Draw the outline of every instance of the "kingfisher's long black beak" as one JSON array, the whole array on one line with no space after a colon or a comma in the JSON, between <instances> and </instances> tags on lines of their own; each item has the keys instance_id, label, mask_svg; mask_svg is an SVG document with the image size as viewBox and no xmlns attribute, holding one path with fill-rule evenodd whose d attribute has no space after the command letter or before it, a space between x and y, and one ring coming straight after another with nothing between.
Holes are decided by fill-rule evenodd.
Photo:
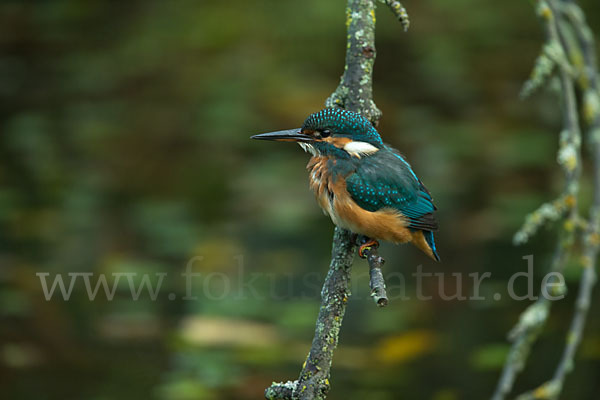
<instances>
[{"instance_id":1,"label":"kingfisher's long black beak","mask_svg":"<svg viewBox=\"0 0 600 400\"><path fill-rule=\"evenodd\" d=\"M302 133L300 128L297 129L285 130L274 132L260 134L251 136L252 139L263 140L283 141L304 142L313 142L314 138L311 136Z\"/></svg>"}]
</instances>

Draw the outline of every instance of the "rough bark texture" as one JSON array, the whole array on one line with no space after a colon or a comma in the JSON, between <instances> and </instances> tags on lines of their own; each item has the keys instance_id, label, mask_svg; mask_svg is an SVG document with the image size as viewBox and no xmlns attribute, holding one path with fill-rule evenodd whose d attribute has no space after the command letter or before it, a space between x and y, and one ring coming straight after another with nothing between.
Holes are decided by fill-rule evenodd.
<instances>
[{"instance_id":1,"label":"rough bark texture","mask_svg":"<svg viewBox=\"0 0 600 400\"><path fill-rule=\"evenodd\" d=\"M353 262L356 246L351 233L336 227L334 235L331 264L321 293L322 301L316 325L315 334L310 351L302 369L294 394L294 398L303 399L324 399L329 389L329 377L334 351L337 346L339 333L350 293L351 266Z\"/></svg>"},{"instance_id":2,"label":"rough bark texture","mask_svg":"<svg viewBox=\"0 0 600 400\"><path fill-rule=\"evenodd\" d=\"M328 273L321 292L322 301L316 324L315 334L310 351L297 381L284 383L273 383L265 392L265 397L272 400L279 399L298 399L302 400L325 399L329 389L329 379L334 349L336 348L350 290L351 268L357 248L355 235L336 226L333 239L332 257ZM348 0L346 12L347 18L347 48L345 69L339 85L335 91L326 101L327 107L341 107L361 114L376 124L381 115L372 98L372 73L376 55L375 44L375 0Z\"/></svg>"},{"instance_id":3,"label":"rough bark texture","mask_svg":"<svg viewBox=\"0 0 600 400\"><path fill-rule=\"evenodd\" d=\"M381 116L381 112L374 103L372 93L372 74L376 55L375 40L375 0L349 0L346 11L347 39L347 48L345 69L338 87L335 91L326 101L326 107L341 107L361 114L371 120L375 125Z\"/></svg>"},{"instance_id":4,"label":"rough bark texture","mask_svg":"<svg viewBox=\"0 0 600 400\"><path fill-rule=\"evenodd\" d=\"M364 255L366 258L369 265L371 296L378 307L387 307L388 301L385 282L382 271L382 267L385 261L378 253L377 248L371 248L364 251Z\"/></svg>"}]
</instances>

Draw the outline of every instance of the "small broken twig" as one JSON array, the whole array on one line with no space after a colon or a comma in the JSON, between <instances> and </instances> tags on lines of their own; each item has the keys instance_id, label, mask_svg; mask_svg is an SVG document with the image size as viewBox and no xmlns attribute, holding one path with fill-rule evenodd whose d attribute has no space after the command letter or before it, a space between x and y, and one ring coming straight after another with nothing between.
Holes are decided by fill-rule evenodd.
<instances>
[{"instance_id":1,"label":"small broken twig","mask_svg":"<svg viewBox=\"0 0 600 400\"><path fill-rule=\"evenodd\" d=\"M265 399L270 400L292 400L293 390L297 385L297 381L278 382L273 382L272 385L265 390Z\"/></svg>"},{"instance_id":2,"label":"small broken twig","mask_svg":"<svg viewBox=\"0 0 600 400\"><path fill-rule=\"evenodd\" d=\"M405 32L407 31L410 25L410 22L408 14L402 3L396 0L380 0L389 7L392 12L401 23Z\"/></svg>"},{"instance_id":3,"label":"small broken twig","mask_svg":"<svg viewBox=\"0 0 600 400\"><path fill-rule=\"evenodd\" d=\"M364 250L363 253L369 265L370 282L371 296L378 307L384 307L388 305L388 300L385 282L381 268L385 262L385 259L379 255L376 247L372 247Z\"/></svg>"}]
</instances>

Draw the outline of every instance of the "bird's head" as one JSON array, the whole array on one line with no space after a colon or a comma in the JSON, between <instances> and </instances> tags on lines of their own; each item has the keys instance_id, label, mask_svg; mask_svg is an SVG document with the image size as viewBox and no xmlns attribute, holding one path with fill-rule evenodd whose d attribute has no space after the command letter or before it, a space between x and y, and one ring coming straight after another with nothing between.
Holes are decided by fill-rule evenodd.
<instances>
[{"instance_id":1,"label":"bird's head","mask_svg":"<svg viewBox=\"0 0 600 400\"><path fill-rule=\"evenodd\" d=\"M305 121L302 128L273 132L252 136L253 139L297 142L305 150L310 152L314 155L320 155L344 158L355 157L359 158L373 154L380 150L384 145L378 133L369 120L356 113L338 108L328 108L310 115Z\"/></svg>"}]
</instances>

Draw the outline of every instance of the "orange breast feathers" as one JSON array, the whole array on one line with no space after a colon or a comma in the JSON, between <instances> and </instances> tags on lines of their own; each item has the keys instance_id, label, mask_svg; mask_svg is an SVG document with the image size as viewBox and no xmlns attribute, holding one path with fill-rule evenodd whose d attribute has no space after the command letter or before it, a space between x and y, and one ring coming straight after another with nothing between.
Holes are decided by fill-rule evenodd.
<instances>
[{"instance_id":1,"label":"orange breast feathers","mask_svg":"<svg viewBox=\"0 0 600 400\"><path fill-rule=\"evenodd\" d=\"M347 191L344 178L340 177L334 180L326 165L331 158L323 156L312 157L307 166L310 174L310 187L314 192L318 202L325 214L329 215L334 223L338 226L369 237L373 239L380 239L397 243L414 242L418 245L419 239L418 235L407 228L408 220L398 211L391 208L386 208L373 212L364 209L356 204ZM335 163L335 159L330 161Z\"/></svg>"}]
</instances>

